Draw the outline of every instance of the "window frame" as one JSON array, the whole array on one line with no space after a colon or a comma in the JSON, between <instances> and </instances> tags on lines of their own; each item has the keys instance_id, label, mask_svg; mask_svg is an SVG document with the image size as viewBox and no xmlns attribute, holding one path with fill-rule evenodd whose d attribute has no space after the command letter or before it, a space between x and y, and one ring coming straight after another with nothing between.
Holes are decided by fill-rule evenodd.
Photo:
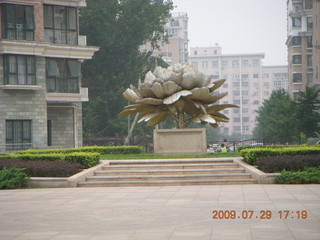
<instances>
[{"instance_id":1,"label":"window frame","mask_svg":"<svg viewBox=\"0 0 320 240\"><path fill-rule=\"evenodd\" d=\"M35 23L35 19L34 8L33 6L18 4L12 4L6 3L2 5L2 9L3 21L2 25L3 31L3 35L4 39L20 40L35 41L35 30L36 28ZM20 19L16 18L20 10L23 15L22 22L19 22ZM10 12L13 15L9 15Z\"/></svg>"},{"instance_id":2,"label":"window frame","mask_svg":"<svg viewBox=\"0 0 320 240\"><path fill-rule=\"evenodd\" d=\"M32 120L28 119L7 119L5 123L6 135L5 140L6 138L6 145L14 144L32 144ZM11 129L9 129L9 124L11 125ZM28 124L27 130L25 124ZM16 128L18 127L20 129L15 129L16 126ZM14 131L19 131L18 133ZM7 135L11 134L10 135L10 136ZM19 143L20 140L21 139L21 143L20 141Z\"/></svg>"},{"instance_id":3,"label":"window frame","mask_svg":"<svg viewBox=\"0 0 320 240\"><path fill-rule=\"evenodd\" d=\"M73 7L53 5L49 5L45 4L43 8L44 14L44 29L45 41L49 41L50 43L57 44L78 45L78 34L79 30L78 21L78 13L77 8ZM57 24L58 17L55 17L55 14L58 8L64 9L64 13L62 14L62 18L61 20L65 26L61 27L56 26ZM75 27L71 27L71 10L74 11L74 19L73 19ZM48 32L51 32L52 35L48 35ZM59 31L61 36L58 40L59 35ZM51 19L48 18L51 17Z\"/></svg>"},{"instance_id":4,"label":"window frame","mask_svg":"<svg viewBox=\"0 0 320 240\"><path fill-rule=\"evenodd\" d=\"M7 85L35 85L37 84L36 73L36 60L35 56L26 55L6 54L4 55L3 55L4 77L4 84ZM24 69L19 65L19 61L23 61L20 59L24 59L25 65ZM24 83L20 83L19 76L20 76L24 75ZM14 77L14 83L11 83L11 77ZM11 68L13 64L15 69L14 72ZM12 59L15 58L15 62L14 63L9 59ZM24 71L24 74L21 73L20 71Z\"/></svg>"}]
</instances>

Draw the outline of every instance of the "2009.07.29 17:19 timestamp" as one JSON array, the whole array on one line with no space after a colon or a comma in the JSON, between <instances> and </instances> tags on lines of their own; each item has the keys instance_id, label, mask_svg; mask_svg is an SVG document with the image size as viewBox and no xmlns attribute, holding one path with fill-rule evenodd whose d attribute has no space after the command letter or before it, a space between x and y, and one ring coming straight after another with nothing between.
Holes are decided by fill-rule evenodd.
<instances>
[{"instance_id":1,"label":"2009.07.29 17:19 timestamp","mask_svg":"<svg viewBox=\"0 0 320 240\"><path fill-rule=\"evenodd\" d=\"M274 212L270 210L263 210L259 211L249 210L238 211L238 212L234 210L216 210L212 211L213 214L212 219L275 219L273 218L282 219L307 219L309 213L305 210L292 211L288 210L280 210L276 212Z\"/></svg>"}]
</instances>

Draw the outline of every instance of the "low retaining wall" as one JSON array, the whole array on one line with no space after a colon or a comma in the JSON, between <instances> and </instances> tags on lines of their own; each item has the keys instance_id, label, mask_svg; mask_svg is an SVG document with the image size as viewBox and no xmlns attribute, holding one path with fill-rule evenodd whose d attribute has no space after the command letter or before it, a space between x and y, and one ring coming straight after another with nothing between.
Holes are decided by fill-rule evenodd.
<instances>
[{"instance_id":1,"label":"low retaining wall","mask_svg":"<svg viewBox=\"0 0 320 240\"><path fill-rule=\"evenodd\" d=\"M91 168L87 169L86 169L70 177L66 178L54 177L50 178L40 177L34 177L30 178L29 187L34 188L68 188L77 187L78 182L85 181L85 177L93 176L95 171L101 170L104 165L108 164L108 161L101 160L99 164Z\"/></svg>"},{"instance_id":2,"label":"low retaining wall","mask_svg":"<svg viewBox=\"0 0 320 240\"><path fill-rule=\"evenodd\" d=\"M275 182L275 178L281 174L279 173L265 173L251 165L250 165L245 162L244 162L242 158L234 158L234 161L238 163L239 165L245 169L245 172L250 173L254 179L255 178L258 182L260 184L274 184Z\"/></svg>"}]
</instances>

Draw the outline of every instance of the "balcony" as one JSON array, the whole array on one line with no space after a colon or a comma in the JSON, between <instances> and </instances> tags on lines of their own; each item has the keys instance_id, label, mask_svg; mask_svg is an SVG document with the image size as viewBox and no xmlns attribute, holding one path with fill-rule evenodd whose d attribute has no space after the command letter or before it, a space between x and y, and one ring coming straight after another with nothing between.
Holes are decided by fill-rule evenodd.
<instances>
[{"instance_id":1,"label":"balcony","mask_svg":"<svg viewBox=\"0 0 320 240\"><path fill-rule=\"evenodd\" d=\"M4 85L0 85L1 90L2 89L9 90L33 90L31 91L41 90L42 88L42 86L38 85L20 85L10 84L6 84Z\"/></svg>"},{"instance_id":2,"label":"balcony","mask_svg":"<svg viewBox=\"0 0 320 240\"><path fill-rule=\"evenodd\" d=\"M88 94L88 88L80 88L80 93L53 93L47 92L46 98L47 102L57 102L61 103L72 102L84 102L89 101Z\"/></svg>"},{"instance_id":3,"label":"balcony","mask_svg":"<svg viewBox=\"0 0 320 240\"><path fill-rule=\"evenodd\" d=\"M57 5L67 6L78 7L85 7L87 6L86 1L87 0L44 0L44 4Z\"/></svg>"}]
</instances>

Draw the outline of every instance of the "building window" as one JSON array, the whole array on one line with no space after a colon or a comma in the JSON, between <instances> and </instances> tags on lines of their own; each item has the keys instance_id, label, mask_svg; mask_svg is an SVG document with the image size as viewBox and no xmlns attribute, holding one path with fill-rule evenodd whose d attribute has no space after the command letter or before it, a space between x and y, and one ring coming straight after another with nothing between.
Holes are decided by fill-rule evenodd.
<instances>
[{"instance_id":1,"label":"building window","mask_svg":"<svg viewBox=\"0 0 320 240\"><path fill-rule=\"evenodd\" d=\"M249 87L249 82L242 82L241 85L243 87Z\"/></svg>"},{"instance_id":2,"label":"building window","mask_svg":"<svg viewBox=\"0 0 320 240\"><path fill-rule=\"evenodd\" d=\"M307 48L312 48L313 47L312 40L312 36L307 36Z\"/></svg>"},{"instance_id":3,"label":"building window","mask_svg":"<svg viewBox=\"0 0 320 240\"><path fill-rule=\"evenodd\" d=\"M235 108L234 110L233 108L233 113L237 114L240 113L240 109Z\"/></svg>"},{"instance_id":4,"label":"building window","mask_svg":"<svg viewBox=\"0 0 320 240\"><path fill-rule=\"evenodd\" d=\"M240 87L240 82L233 82L232 85L234 87Z\"/></svg>"},{"instance_id":5,"label":"building window","mask_svg":"<svg viewBox=\"0 0 320 240\"><path fill-rule=\"evenodd\" d=\"M212 68L217 68L218 66L218 61L212 61Z\"/></svg>"},{"instance_id":6,"label":"building window","mask_svg":"<svg viewBox=\"0 0 320 240\"><path fill-rule=\"evenodd\" d=\"M253 78L259 78L259 74L253 74Z\"/></svg>"},{"instance_id":7,"label":"building window","mask_svg":"<svg viewBox=\"0 0 320 240\"><path fill-rule=\"evenodd\" d=\"M198 62L194 61L190 63L192 64L191 65L195 66L193 67L198 67Z\"/></svg>"},{"instance_id":8,"label":"building window","mask_svg":"<svg viewBox=\"0 0 320 240\"><path fill-rule=\"evenodd\" d=\"M314 0L306 0L304 1L305 5L305 8L306 10L311 9L313 8L313 4L312 1Z\"/></svg>"},{"instance_id":9,"label":"building window","mask_svg":"<svg viewBox=\"0 0 320 240\"><path fill-rule=\"evenodd\" d=\"M313 55L307 55L307 67L312 68L313 62Z\"/></svg>"},{"instance_id":10,"label":"building window","mask_svg":"<svg viewBox=\"0 0 320 240\"><path fill-rule=\"evenodd\" d=\"M292 27L301 27L301 17L293 17L292 20Z\"/></svg>"},{"instance_id":11,"label":"building window","mask_svg":"<svg viewBox=\"0 0 320 240\"><path fill-rule=\"evenodd\" d=\"M313 29L313 22L312 17L307 17L307 31L312 31Z\"/></svg>"},{"instance_id":12,"label":"building window","mask_svg":"<svg viewBox=\"0 0 320 240\"><path fill-rule=\"evenodd\" d=\"M258 100L254 100L253 103L255 105L259 105L259 101Z\"/></svg>"},{"instance_id":13,"label":"building window","mask_svg":"<svg viewBox=\"0 0 320 240\"><path fill-rule=\"evenodd\" d=\"M223 60L221 63L223 68L227 68L228 66L228 61L227 60Z\"/></svg>"},{"instance_id":14,"label":"building window","mask_svg":"<svg viewBox=\"0 0 320 240\"><path fill-rule=\"evenodd\" d=\"M307 81L308 85L312 85L313 81L313 73L307 73Z\"/></svg>"},{"instance_id":15,"label":"building window","mask_svg":"<svg viewBox=\"0 0 320 240\"><path fill-rule=\"evenodd\" d=\"M247 79L249 76L249 74L241 74L241 78L243 79Z\"/></svg>"},{"instance_id":16,"label":"building window","mask_svg":"<svg viewBox=\"0 0 320 240\"><path fill-rule=\"evenodd\" d=\"M51 43L60 44L64 44L77 45L78 41L77 36L78 32L77 21L77 9L70 7L58 6L44 5L44 20L45 36L45 40Z\"/></svg>"},{"instance_id":17,"label":"building window","mask_svg":"<svg viewBox=\"0 0 320 240\"><path fill-rule=\"evenodd\" d=\"M14 55L4 55L4 83L6 84L19 85L35 85L36 83L35 58L34 56Z\"/></svg>"},{"instance_id":18,"label":"building window","mask_svg":"<svg viewBox=\"0 0 320 240\"><path fill-rule=\"evenodd\" d=\"M195 55L197 55L197 51L195 49L194 54Z\"/></svg>"},{"instance_id":19,"label":"building window","mask_svg":"<svg viewBox=\"0 0 320 240\"><path fill-rule=\"evenodd\" d=\"M302 64L302 57L299 53L299 55L293 55L292 58L292 64Z\"/></svg>"},{"instance_id":20,"label":"building window","mask_svg":"<svg viewBox=\"0 0 320 240\"><path fill-rule=\"evenodd\" d=\"M240 96L240 91L233 91L233 95L234 97L239 96Z\"/></svg>"},{"instance_id":21,"label":"building window","mask_svg":"<svg viewBox=\"0 0 320 240\"><path fill-rule=\"evenodd\" d=\"M233 79L237 80L241 77L240 76L239 74L233 74Z\"/></svg>"},{"instance_id":22,"label":"building window","mask_svg":"<svg viewBox=\"0 0 320 240\"><path fill-rule=\"evenodd\" d=\"M247 67L249 65L248 60L242 60L242 66Z\"/></svg>"},{"instance_id":23,"label":"building window","mask_svg":"<svg viewBox=\"0 0 320 240\"><path fill-rule=\"evenodd\" d=\"M239 66L239 61L237 60L233 60L232 63L232 67L235 68Z\"/></svg>"},{"instance_id":24,"label":"building window","mask_svg":"<svg viewBox=\"0 0 320 240\"><path fill-rule=\"evenodd\" d=\"M245 122L249 122L249 117L242 117L242 121Z\"/></svg>"},{"instance_id":25,"label":"building window","mask_svg":"<svg viewBox=\"0 0 320 240\"><path fill-rule=\"evenodd\" d=\"M228 84L223 84L223 88L228 88Z\"/></svg>"},{"instance_id":26,"label":"building window","mask_svg":"<svg viewBox=\"0 0 320 240\"><path fill-rule=\"evenodd\" d=\"M292 39L292 46L301 46L301 36L293 36Z\"/></svg>"},{"instance_id":27,"label":"building window","mask_svg":"<svg viewBox=\"0 0 320 240\"><path fill-rule=\"evenodd\" d=\"M245 105L249 103L249 100L247 99L243 99L242 102L243 105Z\"/></svg>"},{"instance_id":28,"label":"building window","mask_svg":"<svg viewBox=\"0 0 320 240\"><path fill-rule=\"evenodd\" d=\"M177 20L173 20L172 18L171 22L171 26L179 26L179 21Z\"/></svg>"},{"instance_id":29,"label":"building window","mask_svg":"<svg viewBox=\"0 0 320 240\"><path fill-rule=\"evenodd\" d=\"M25 145L19 145L22 144L30 144L32 143L31 132L31 120L6 120L6 144L8 144L7 148L14 149L18 149L23 147Z\"/></svg>"},{"instance_id":30,"label":"building window","mask_svg":"<svg viewBox=\"0 0 320 240\"><path fill-rule=\"evenodd\" d=\"M249 94L249 92L247 91L242 91L242 96L248 96Z\"/></svg>"},{"instance_id":31,"label":"building window","mask_svg":"<svg viewBox=\"0 0 320 240\"><path fill-rule=\"evenodd\" d=\"M215 74L210 76L212 77L210 78L215 79L219 79L219 75L217 74Z\"/></svg>"},{"instance_id":32,"label":"building window","mask_svg":"<svg viewBox=\"0 0 320 240\"><path fill-rule=\"evenodd\" d=\"M238 105L240 104L240 100L238 98L237 100L233 100L233 104Z\"/></svg>"},{"instance_id":33,"label":"building window","mask_svg":"<svg viewBox=\"0 0 320 240\"><path fill-rule=\"evenodd\" d=\"M255 59L252 61L254 67L255 66L259 66L260 61L258 60L260 59Z\"/></svg>"},{"instance_id":34,"label":"building window","mask_svg":"<svg viewBox=\"0 0 320 240\"><path fill-rule=\"evenodd\" d=\"M249 109L247 108L243 108L242 111L242 113L248 113L249 111Z\"/></svg>"},{"instance_id":35,"label":"building window","mask_svg":"<svg viewBox=\"0 0 320 240\"><path fill-rule=\"evenodd\" d=\"M234 132L240 132L241 131L241 127L239 126L234 126L233 128Z\"/></svg>"},{"instance_id":36,"label":"building window","mask_svg":"<svg viewBox=\"0 0 320 240\"><path fill-rule=\"evenodd\" d=\"M302 81L302 73L293 73L293 83L301 83Z\"/></svg>"},{"instance_id":37,"label":"building window","mask_svg":"<svg viewBox=\"0 0 320 240\"><path fill-rule=\"evenodd\" d=\"M58 59L46 58L46 76L47 92L73 93L79 93L79 85L81 72L80 67L80 63L76 60Z\"/></svg>"},{"instance_id":38,"label":"building window","mask_svg":"<svg viewBox=\"0 0 320 240\"><path fill-rule=\"evenodd\" d=\"M208 68L208 62L206 61L202 61L202 68L206 68L204 69Z\"/></svg>"},{"instance_id":39,"label":"building window","mask_svg":"<svg viewBox=\"0 0 320 240\"><path fill-rule=\"evenodd\" d=\"M34 10L32 6L17 5L11 4L4 4L2 8L3 9L2 13L4 17L3 26L4 34L4 38L8 39L21 40L28 40L33 41L34 39L35 22L34 17Z\"/></svg>"},{"instance_id":40,"label":"building window","mask_svg":"<svg viewBox=\"0 0 320 240\"><path fill-rule=\"evenodd\" d=\"M240 117L234 117L233 120L233 122L240 122Z\"/></svg>"},{"instance_id":41,"label":"building window","mask_svg":"<svg viewBox=\"0 0 320 240\"><path fill-rule=\"evenodd\" d=\"M269 74L267 73L263 73L262 78L269 78Z\"/></svg>"},{"instance_id":42,"label":"building window","mask_svg":"<svg viewBox=\"0 0 320 240\"><path fill-rule=\"evenodd\" d=\"M263 86L265 87L269 87L269 82L263 82Z\"/></svg>"}]
</instances>

